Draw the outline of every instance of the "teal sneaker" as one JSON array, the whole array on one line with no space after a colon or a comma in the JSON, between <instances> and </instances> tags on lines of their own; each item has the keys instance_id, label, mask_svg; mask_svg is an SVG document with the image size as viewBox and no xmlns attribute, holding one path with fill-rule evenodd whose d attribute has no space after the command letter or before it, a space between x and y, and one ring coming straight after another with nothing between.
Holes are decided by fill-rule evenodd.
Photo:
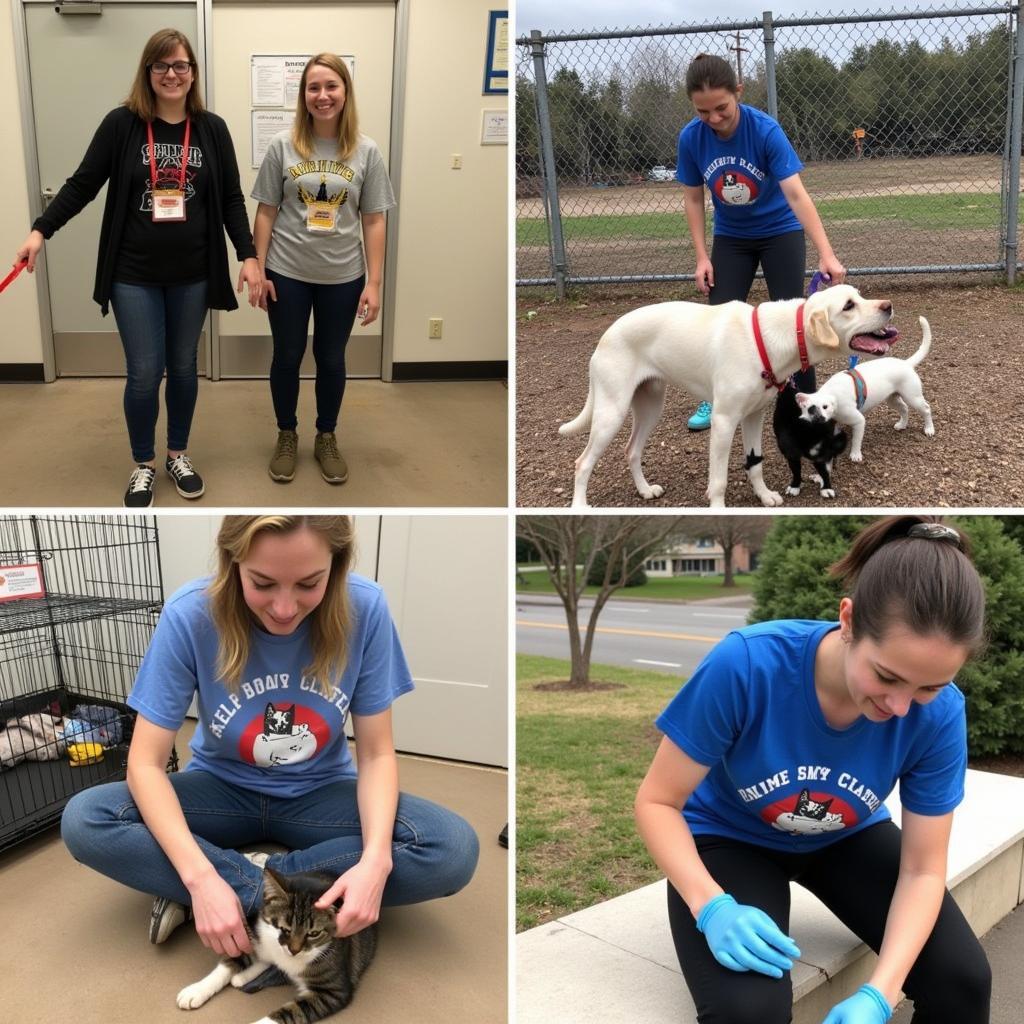
<instances>
[{"instance_id":1,"label":"teal sneaker","mask_svg":"<svg viewBox=\"0 0 1024 1024\"><path fill-rule=\"evenodd\" d=\"M709 429L711 423L712 405L708 402L701 402L696 411L687 421L688 429L692 431L699 431Z\"/></svg>"}]
</instances>

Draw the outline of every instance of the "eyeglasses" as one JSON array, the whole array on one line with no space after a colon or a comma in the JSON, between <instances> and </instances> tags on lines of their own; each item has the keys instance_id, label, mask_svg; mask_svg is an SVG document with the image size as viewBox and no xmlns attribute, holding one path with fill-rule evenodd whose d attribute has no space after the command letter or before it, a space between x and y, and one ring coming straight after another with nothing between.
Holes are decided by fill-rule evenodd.
<instances>
[{"instance_id":1,"label":"eyeglasses","mask_svg":"<svg viewBox=\"0 0 1024 1024\"><path fill-rule=\"evenodd\" d=\"M162 61L157 61L149 65L149 70L159 75L165 75L169 70L173 70L177 75L184 75L192 70L193 63L185 61L177 61L170 64Z\"/></svg>"}]
</instances>

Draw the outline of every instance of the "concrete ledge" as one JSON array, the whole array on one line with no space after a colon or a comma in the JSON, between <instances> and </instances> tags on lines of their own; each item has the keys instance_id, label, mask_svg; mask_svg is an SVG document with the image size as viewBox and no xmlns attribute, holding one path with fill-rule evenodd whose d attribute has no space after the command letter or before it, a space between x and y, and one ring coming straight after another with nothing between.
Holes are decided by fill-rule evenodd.
<instances>
[{"instance_id":1,"label":"concrete ledge","mask_svg":"<svg viewBox=\"0 0 1024 1024\"><path fill-rule=\"evenodd\" d=\"M662 881L522 933L517 938L517 1024L623 1024L691 1024L696 1020L694 1007L679 969L667 922L665 885ZM1024 900L1024 779L974 771L967 772L966 797L954 816L947 884L977 935L983 934ZM876 957L809 892L795 884L792 888L791 932L804 954L794 968L794 1024L819 1024L830 1008L867 981ZM900 807L895 793L886 803L898 824Z\"/></svg>"}]
</instances>

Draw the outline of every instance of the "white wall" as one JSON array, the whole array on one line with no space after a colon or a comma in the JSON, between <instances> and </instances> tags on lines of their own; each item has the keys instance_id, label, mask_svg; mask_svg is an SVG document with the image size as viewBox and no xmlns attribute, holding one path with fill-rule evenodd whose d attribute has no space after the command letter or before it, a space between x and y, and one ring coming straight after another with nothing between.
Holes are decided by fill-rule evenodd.
<instances>
[{"instance_id":1,"label":"white wall","mask_svg":"<svg viewBox=\"0 0 1024 1024\"><path fill-rule=\"evenodd\" d=\"M403 124L398 246L388 259L397 259L394 361L403 362L503 360L507 358L507 147L479 145L482 109L507 109L507 97L482 95L489 8L498 6L481 0L433 0L429 3L410 2L405 114ZM0 266L9 261L30 229L30 209L23 155L23 137L17 88L12 17L21 17L19 0L11 0L11 17L0 17L0 117L4 126L4 160L0 162L0 228L7 249L0 253ZM3 296L0 363L42 363L43 357L35 287L24 275ZM439 342L427 339L428 318L443 317L444 337ZM265 26L269 49L273 49L275 27L271 17ZM463 170L451 170L452 153L462 154ZM217 61L218 43L215 32L211 41L213 57ZM252 6L253 20L261 18L259 5ZM316 7L327 18L331 9L325 4ZM69 159L68 175L78 163Z\"/></svg>"}]
</instances>

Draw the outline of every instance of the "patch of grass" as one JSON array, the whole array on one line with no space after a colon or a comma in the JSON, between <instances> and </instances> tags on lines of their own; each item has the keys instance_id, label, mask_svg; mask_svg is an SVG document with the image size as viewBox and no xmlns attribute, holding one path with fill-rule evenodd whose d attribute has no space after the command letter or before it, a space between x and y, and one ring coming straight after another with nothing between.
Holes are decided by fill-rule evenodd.
<instances>
[{"instance_id":1,"label":"patch of grass","mask_svg":"<svg viewBox=\"0 0 1024 1024\"><path fill-rule=\"evenodd\" d=\"M878 222L881 229L889 230L906 228L945 229L990 228L999 225L1000 197L992 193L941 193L925 195L859 197L817 201L816 206L823 221ZM580 240L615 239L678 240L688 236L680 196L679 211L614 215L562 216L563 232L567 243ZM521 218L516 223L517 244L547 244L547 227L543 218Z\"/></svg>"},{"instance_id":2,"label":"patch of grass","mask_svg":"<svg viewBox=\"0 0 1024 1024\"><path fill-rule=\"evenodd\" d=\"M660 876L634 827L633 799L661 738L652 721L679 688L679 678L627 668L592 665L591 680L620 683L624 689L584 693L535 691L535 684L569 677L569 661L524 655L517 657L517 929L525 929L655 881Z\"/></svg>"},{"instance_id":3,"label":"patch of grass","mask_svg":"<svg viewBox=\"0 0 1024 1024\"><path fill-rule=\"evenodd\" d=\"M649 577L646 584L635 587L622 588L613 595L615 599L624 598L646 599L701 600L719 597L736 596L749 593L753 583L753 573L734 576L735 587L725 589L722 584L723 576L698 577L694 576L666 577ZM555 590L547 570L521 572L517 579L516 587L517 593L537 593L554 594ZM587 595L595 595L599 588L587 587L583 592Z\"/></svg>"}]
</instances>

